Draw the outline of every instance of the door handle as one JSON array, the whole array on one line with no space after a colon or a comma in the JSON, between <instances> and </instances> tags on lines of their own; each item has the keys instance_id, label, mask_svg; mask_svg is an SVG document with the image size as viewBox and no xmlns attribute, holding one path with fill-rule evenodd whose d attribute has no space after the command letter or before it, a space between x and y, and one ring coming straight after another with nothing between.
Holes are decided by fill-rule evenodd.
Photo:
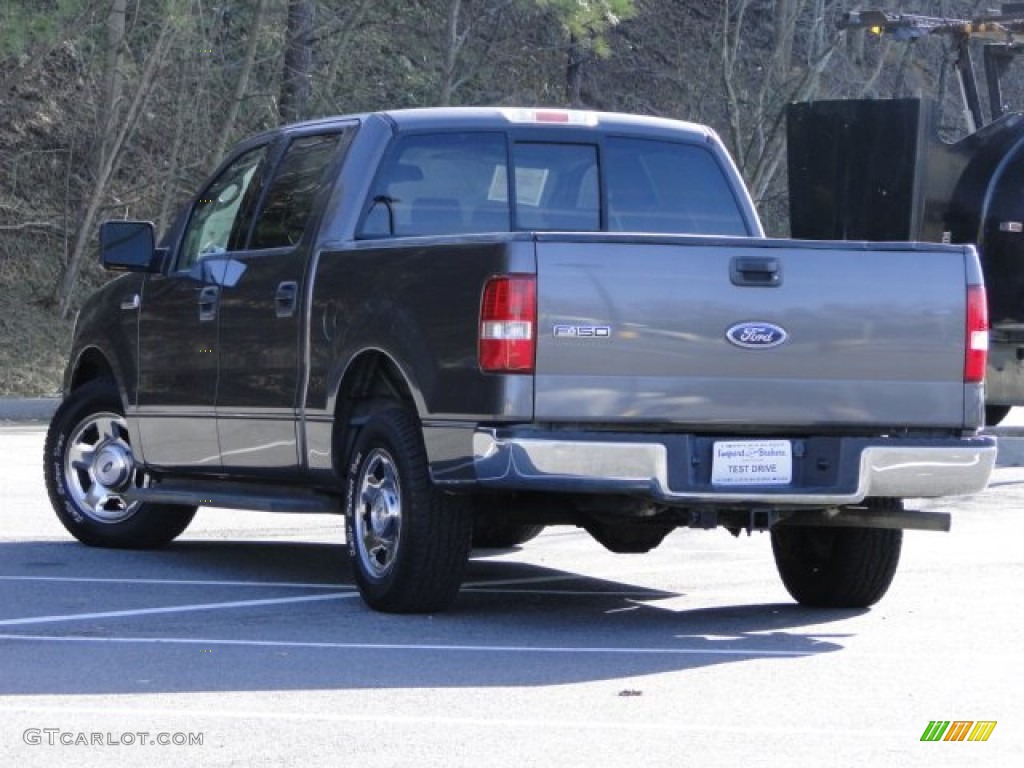
<instances>
[{"instance_id":1,"label":"door handle","mask_svg":"<svg viewBox=\"0 0 1024 768\"><path fill-rule=\"evenodd\" d=\"M730 262L730 278L733 285L742 286L776 287L782 284L782 272L780 260L776 258L742 257L733 257Z\"/></svg>"},{"instance_id":2,"label":"door handle","mask_svg":"<svg viewBox=\"0 0 1024 768\"><path fill-rule=\"evenodd\" d=\"M220 290L219 286L206 286L200 289L198 296L199 320L202 322L215 320L217 315L217 308L219 301Z\"/></svg>"},{"instance_id":3,"label":"door handle","mask_svg":"<svg viewBox=\"0 0 1024 768\"><path fill-rule=\"evenodd\" d=\"M276 290L274 303L275 307L275 316L278 318L287 318L293 316L296 310L298 293L298 284L294 281L284 281L279 284Z\"/></svg>"}]
</instances>

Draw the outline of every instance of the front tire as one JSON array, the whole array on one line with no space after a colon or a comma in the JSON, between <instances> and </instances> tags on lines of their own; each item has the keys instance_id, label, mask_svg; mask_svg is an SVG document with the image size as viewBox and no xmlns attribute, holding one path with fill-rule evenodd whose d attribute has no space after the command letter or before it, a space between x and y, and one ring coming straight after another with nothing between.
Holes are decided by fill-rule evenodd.
<instances>
[{"instance_id":1,"label":"front tire","mask_svg":"<svg viewBox=\"0 0 1024 768\"><path fill-rule=\"evenodd\" d=\"M772 549L779 574L786 588L795 600L805 606L836 608L863 608L874 604L886 593L894 577L901 550L902 530L864 528L812 527L778 525L771 530Z\"/></svg>"},{"instance_id":2,"label":"front tire","mask_svg":"<svg viewBox=\"0 0 1024 768\"><path fill-rule=\"evenodd\" d=\"M348 474L346 520L346 535L356 583L365 602L376 611L400 613L426 613L446 610L458 595L470 551L473 519L469 500L438 491L430 479L425 451L417 420L406 408L395 407L373 413L357 437Z\"/></svg>"},{"instance_id":3,"label":"front tire","mask_svg":"<svg viewBox=\"0 0 1024 768\"><path fill-rule=\"evenodd\" d=\"M48 429L44 452L44 474L48 495L59 520L76 539L91 546L142 549L164 546L186 530L196 511L195 507L127 501L123 494L130 489L142 487L148 482L145 473L136 466L120 399L113 382L97 380L85 384L71 393L60 405Z\"/></svg>"}]
</instances>

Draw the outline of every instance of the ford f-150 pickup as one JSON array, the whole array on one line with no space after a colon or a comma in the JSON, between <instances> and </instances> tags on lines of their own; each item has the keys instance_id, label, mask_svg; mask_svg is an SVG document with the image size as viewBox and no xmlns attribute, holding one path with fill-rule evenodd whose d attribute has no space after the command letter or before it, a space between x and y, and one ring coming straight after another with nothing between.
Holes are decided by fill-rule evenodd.
<instances>
[{"instance_id":1,"label":"ford f-150 pickup","mask_svg":"<svg viewBox=\"0 0 1024 768\"><path fill-rule=\"evenodd\" d=\"M158 245L150 222L110 221L100 228L101 260L108 269L126 272L93 294L79 313L60 407L46 436L45 481L56 513L71 534L89 545L138 548L166 545L186 529L198 506L345 514L348 549L357 587L371 608L391 612L442 611L456 598L472 547L520 545L547 524L577 525L614 552L648 552L676 527L768 531L782 582L800 604L861 607L877 602L892 582L906 528L949 530L949 514L904 509L903 500L977 492L985 487L997 453L994 439L981 434L987 341L986 297L977 257L971 246L807 242L767 239L734 164L711 129L673 120L577 111L480 108L395 111L323 119L276 129L241 142L199 191Z\"/></svg>"}]
</instances>

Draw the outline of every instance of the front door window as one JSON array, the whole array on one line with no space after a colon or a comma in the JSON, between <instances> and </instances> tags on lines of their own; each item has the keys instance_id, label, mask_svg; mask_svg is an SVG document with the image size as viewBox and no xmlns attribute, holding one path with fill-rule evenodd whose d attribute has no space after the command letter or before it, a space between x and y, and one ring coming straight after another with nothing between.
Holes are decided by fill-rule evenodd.
<instances>
[{"instance_id":1,"label":"front door window","mask_svg":"<svg viewBox=\"0 0 1024 768\"><path fill-rule=\"evenodd\" d=\"M194 207L186 229L177 265L177 270L188 270L197 262L212 255L244 249L248 231L259 190L259 173L266 150L264 145L243 154L231 163L207 188L200 196Z\"/></svg>"}]
</instances>

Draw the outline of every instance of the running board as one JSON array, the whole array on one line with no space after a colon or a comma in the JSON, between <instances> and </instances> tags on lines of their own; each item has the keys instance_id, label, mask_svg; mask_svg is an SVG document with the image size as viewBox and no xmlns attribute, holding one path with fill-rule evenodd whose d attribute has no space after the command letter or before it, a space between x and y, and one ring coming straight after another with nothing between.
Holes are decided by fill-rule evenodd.
<instances>
[{"instance_id":1,"label":"running board","mask_svg":"<svg viewBox=\"0 0 1024 768\"><path fill-rule=\"evenodd\" d=\"M127 501L135 501L179 505L216 507L262 511L300 513L319 513L342 514L342 498L299 487L285 487L222 481L194 480L174 480L161 482L151 486L126 491L123 495Z\"/></svg>"}]
</instances>

